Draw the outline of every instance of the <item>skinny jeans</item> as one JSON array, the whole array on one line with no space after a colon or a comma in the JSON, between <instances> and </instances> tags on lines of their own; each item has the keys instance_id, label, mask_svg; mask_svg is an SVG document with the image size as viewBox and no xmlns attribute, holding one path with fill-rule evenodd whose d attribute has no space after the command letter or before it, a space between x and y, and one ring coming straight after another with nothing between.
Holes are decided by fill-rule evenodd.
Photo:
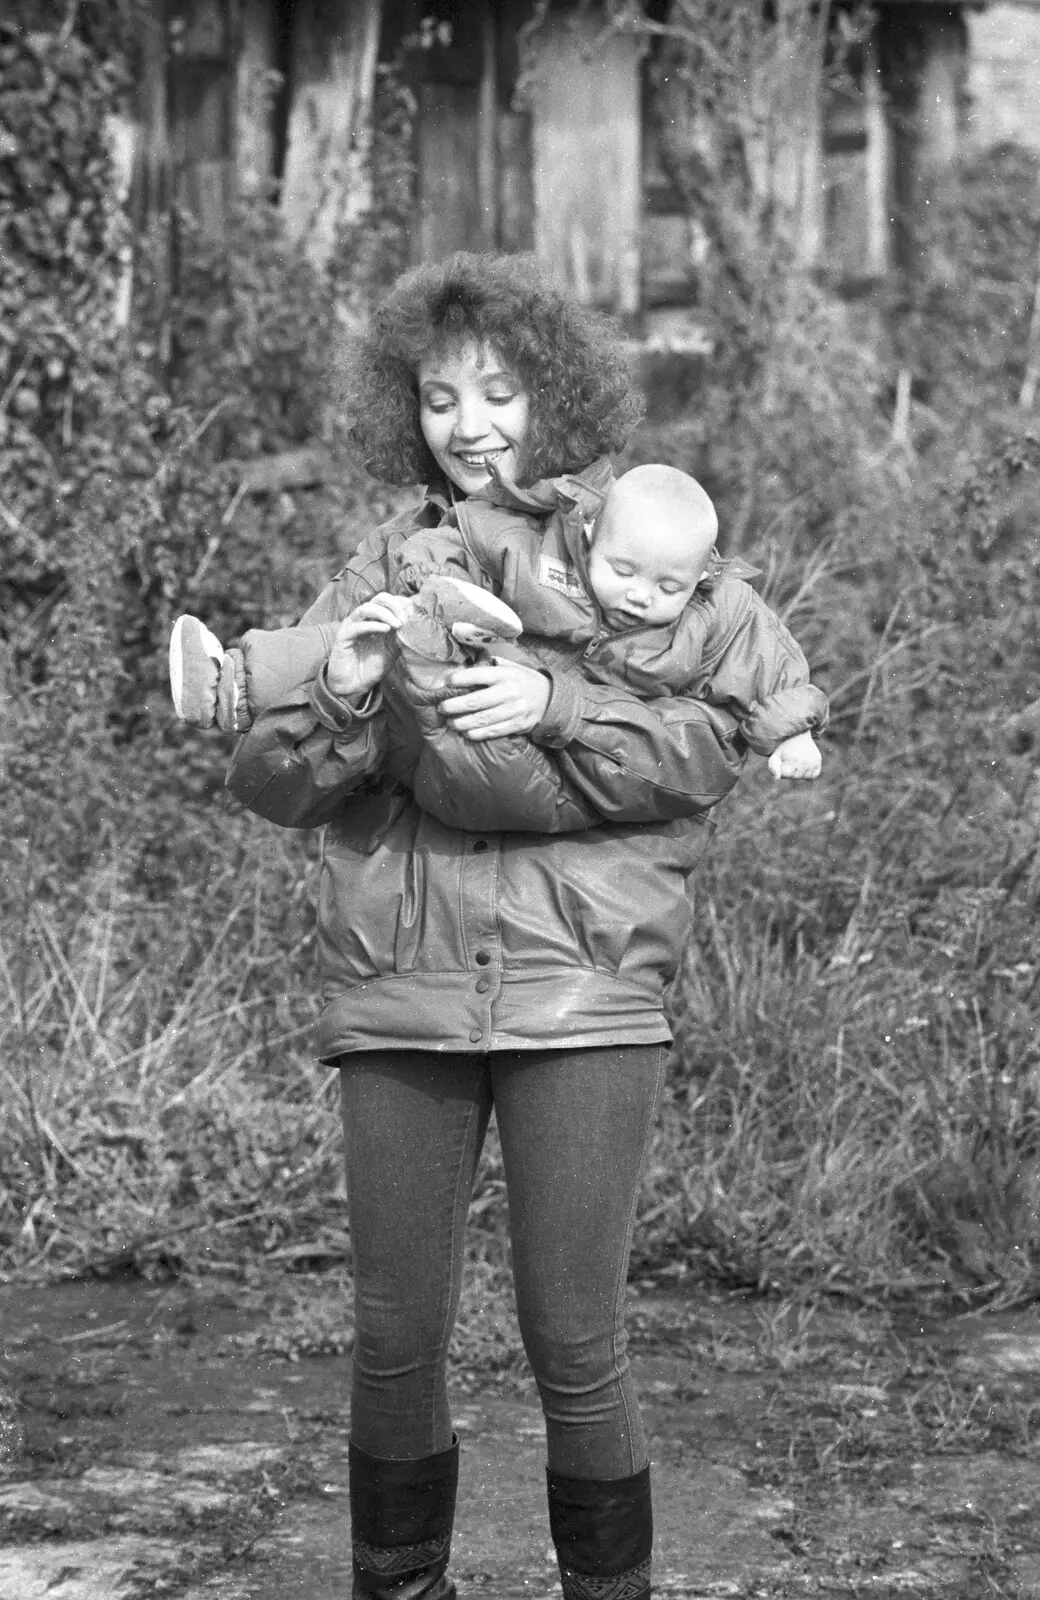
<instances>
[{"instance_id":1,"label":"skinny jeans","mask_svg":"<svg viewBox=\"0 0 1040 1600\"><path fill-rule=\"evenodd\" d=\"M386 1459L414 1459L449 1449L453 1437L446 1378L447 1353L461 1293L465 1225L479 1158L493 1109L497 1122L507 1186L514 1283L520 1331L545 1413L548 1466L559 1475L618 1480L644 1469L646 1442L627 1355L624 1304L637 1189L663 1078L663 1045L494 1052L483 1054L375 1050L340 1058L348 1204L354 1264L355 1328L351 1407L351 1440L368 1454Z\"/></svg>"}]
</instances>

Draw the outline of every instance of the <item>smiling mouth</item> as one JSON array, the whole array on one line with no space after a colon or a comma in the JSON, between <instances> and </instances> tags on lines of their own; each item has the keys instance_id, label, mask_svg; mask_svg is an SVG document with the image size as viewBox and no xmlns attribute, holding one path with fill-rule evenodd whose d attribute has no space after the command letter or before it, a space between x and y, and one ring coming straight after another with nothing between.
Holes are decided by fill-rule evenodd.
<instances>
[{"instance_id":1,"label":"smiling mouth","mask_svg":"<svg viewBox=\"0 0 1040 1600\"><path fill-rule=\"evenodd\" d=\"M486 470L491 462L495 461L506 453L506 446L478 453L458 451L454 452L456 458L466 467L471 470Z\"/></svg>"}]
</instances>

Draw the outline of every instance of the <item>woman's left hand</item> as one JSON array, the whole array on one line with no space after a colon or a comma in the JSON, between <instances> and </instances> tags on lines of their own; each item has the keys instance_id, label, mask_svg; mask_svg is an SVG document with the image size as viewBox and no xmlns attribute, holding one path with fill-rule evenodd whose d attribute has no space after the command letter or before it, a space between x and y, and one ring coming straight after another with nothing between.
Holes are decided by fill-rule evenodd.
<instances>
[{"instance_id":1,"label":"woman's left hand","mask_svg":"<svg viewBox=\"0 0 1040 1600\"><path fill-rule=\"evenodd\" d=\"M494 658L491 663L456 669L447 678L449 689L464 691L442 701L439 708L451 720L454 730L475 742L512 734L529 732L544 716L551 695L551 680L543 673L520 663Z\"/></svg>"}]
</instances>

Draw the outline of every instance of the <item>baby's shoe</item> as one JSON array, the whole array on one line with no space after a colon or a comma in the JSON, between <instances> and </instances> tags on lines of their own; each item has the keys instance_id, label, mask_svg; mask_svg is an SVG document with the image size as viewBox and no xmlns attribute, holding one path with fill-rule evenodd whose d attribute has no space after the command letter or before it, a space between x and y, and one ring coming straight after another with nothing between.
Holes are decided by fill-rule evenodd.
<instances>
[{"instance_id":1,"label":"baby's shoe","mask_svg":"<svg viewBox=\"0 0 1040 1600\"><path fill-rule=\"evenodd\" d=\"M169 650L170 683L175 712L180 720L200 728L218 726L225 731L241 731L252 720L243 714L246 708L237 670L240 653L236 651L226 652L211 631L198 618L186 614L178 618L172 631Z\"/></svg>"},{"instance_id":2,"label":"baby's shoe","mask_svg":"<svg viewBox=\"0 0 1040 1600\"><path fill-rule=\"evenodd\" d=\"M468 581L443 574L425 580L418 597L420 607L426 606L445 623L452 635L460 644L470 647L489 647L500 642L516 640L522 632L523 624L516 612L498 597Z\"/></svg>"}]
</instances>

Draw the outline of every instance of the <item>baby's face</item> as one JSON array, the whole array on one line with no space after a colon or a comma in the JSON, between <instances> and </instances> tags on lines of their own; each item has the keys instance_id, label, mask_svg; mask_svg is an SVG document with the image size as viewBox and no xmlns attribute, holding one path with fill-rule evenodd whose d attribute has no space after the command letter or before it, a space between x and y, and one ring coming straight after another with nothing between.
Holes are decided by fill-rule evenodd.
<instances>
[{"instance_id":1,"label":"baby's face","mask_svg":"<svg viewBox=\"0 0 1040 1600\"><path fill-rule=\"evenodd\" d=\"M676 620L691 597L704 572L702 540L691 539L688 529L650 510L639 515L605 512L593 533L587 560L590 584L610 629L621 630L638 626L668 625Z\"/></svg>"}]
</instances>

